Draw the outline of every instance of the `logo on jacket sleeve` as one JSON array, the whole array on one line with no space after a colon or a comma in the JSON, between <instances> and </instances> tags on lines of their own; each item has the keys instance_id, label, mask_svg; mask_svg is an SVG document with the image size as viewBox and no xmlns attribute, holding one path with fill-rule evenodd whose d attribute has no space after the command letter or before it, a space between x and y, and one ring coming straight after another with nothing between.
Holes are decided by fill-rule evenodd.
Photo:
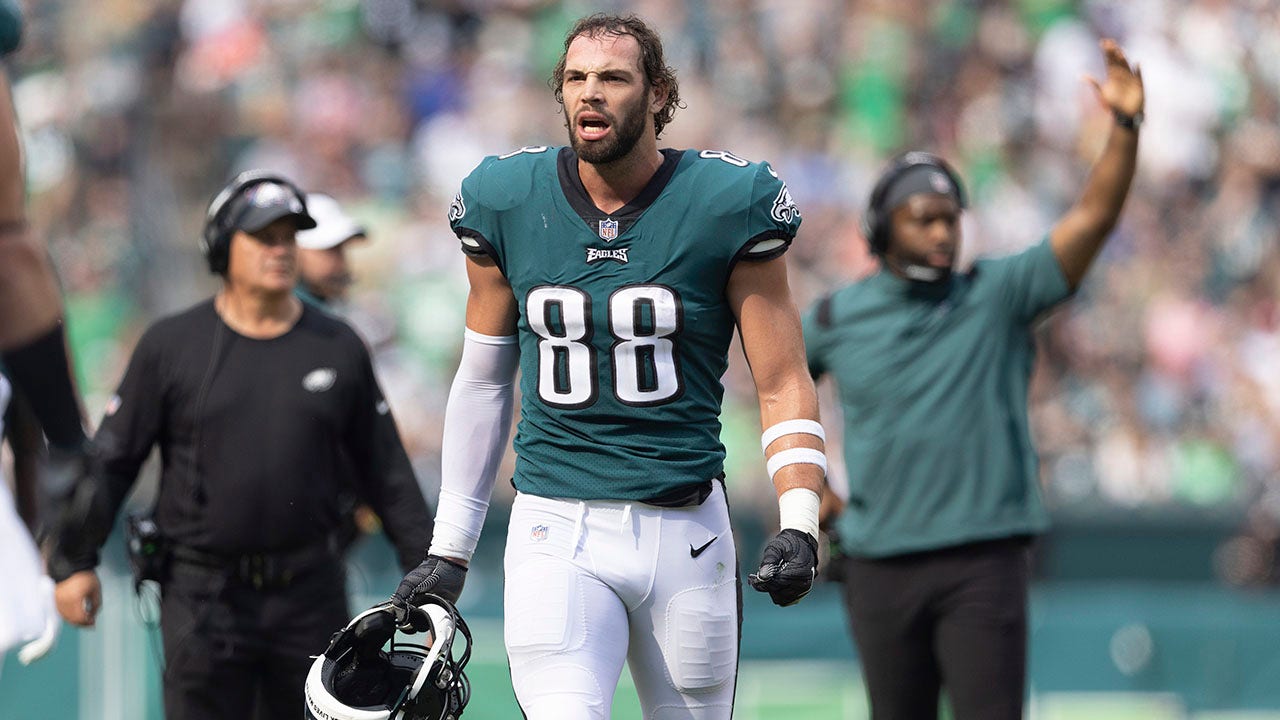
<instances>
[{"instance_id":1,"label":"logo on jacket sleeve","mask_svg":"<svg viewBox=\"0 0 1280 720\"><path fill-rule=\"evenodd\" d=\"M318 393L326 391L333 387L336 381L337 373L335 369L331 368L318 368L311 371L303 378L302 385L308 391L314 393Z\"/></svg>"}]
</instances>

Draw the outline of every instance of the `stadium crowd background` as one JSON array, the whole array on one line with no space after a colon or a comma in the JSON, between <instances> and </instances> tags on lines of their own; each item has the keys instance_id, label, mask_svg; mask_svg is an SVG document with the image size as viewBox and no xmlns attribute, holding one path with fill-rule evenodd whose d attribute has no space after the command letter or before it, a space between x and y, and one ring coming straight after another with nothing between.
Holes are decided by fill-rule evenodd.
<instances>
[{"instance_id":1,"label":"stadium crowd background","mask_svg":"<svg viewBox=\"0 0 1280 720\"><path fill-rule=\"evenodd\" d=\"M1160 564L1190 565L1177 539L1207 525L1218 589L1057 585L1033 600L1032 681L1041 688L1180 690L1190 708L1275 707L1274 593L1222 593L1223 585L1280 585L1280 5L1273 0L646 0L588 3L548 0L30 0L25 45L9 66L26 145L31 223L49 241L69 298L70 332L91 417L97 421L145 324L207 296L216 288L195 246L209 197L238 170L265 166L334 196L369 227L372 240L349 252L359 276L348 312L375 351L380 377L429 497L436 493L442 412L460 345L466 275L444 214L460 180L482 157L529 145L565 143L562 119L546 85L571 19L596 10L637 11L661 30L688 104L662 137L663 146L722 149L776 166L806 218L789 257L794 291L804 307L837 284L875 269L859 234L859 215L873 179L891 154L910 146L952 158L970 187L963 258L1013 251L1039 239L1074 198L1109 123L1082 76L1102 72L1096 38L1112 35L1142 67L1148 92L1139 173L1120 225L1079 294L1043 325L1032 412L1046 495L1060 530L1082 519L1110 518L1113 527L1166 523L1153 544ZM96 673L120 671L119 653L143 664L146 652L131 624L133 609L116 595L114 625L63 638L64 657L6 675L23 708L22 679L80 663L81 717L158 695L154 677L122 683ZM758 528L777 518L758 446L758 410L740 354L727 375L724 419L734 520ZM805 612L785 616L808 629L769 636L770 653L847 655L831 640L845 629L831 593L819 590ZM745 663L739 698L743 705L780 683L806 687L801 672ZM1131 549L1129 544L1091 526L1082 545L1087 573ZM478 572L463 603L481 598L493 613L498 595ZM858 697L845 664L830 669L829 686ZM503 685L505 662L496 646L483 686ZM507 503L499 499L485 537L495 543ZM747 626L776 617L747 609Z\"/></svg>"},{"instance_id":2,"label":"stadium crowd background","mask_svg":"<svg viewBox=\"0 0 1280 720\"><path fill-rule=\"evenodd\" d=\"M1280 536L1280 46L1280 5L1266 0L1134 0L1129 2L852 0L650 0L586 3L545 0L48 0L28 4L28 36L11 69L26 146L32 223L51 247L65 284L79 372L96 421L144 324L213 291L195 245L207 200L236 170L266 166L339 198L370 227L371 242L351 252L359 275L350 313L377 354L380 376L424 483L435 487L443 403L459 350L466 283L460 253L444 219L459 180L484 156L528 145L565 143L565 130L547 84L569 21L596 9L636 11L662 30L687 103L662 139L665 146L725 149L751 159L769 159L788 184L806 219L789 256L797 297L806 306L829 288L874 269L857 227L869 184L890 154L906 147L928 148L953 160L967 180L973 205L965 220L965 257L1016 250L1039 239L1074 198L1109 123L1082 76L1101 72L1096 37L1115 36L1144 70L1148 99L1138 179L1120 226L1076 299L1044 325L1032 412L1047 497L1055 513L1200 511L1235 516L1249 544L1223 572L1234 583L1276 582L1267 553ZM725 431L735 503L772 513L771 492L756 445L758 418L749 377L738 356L727 380Z\"/></svg>"}]
</instances>

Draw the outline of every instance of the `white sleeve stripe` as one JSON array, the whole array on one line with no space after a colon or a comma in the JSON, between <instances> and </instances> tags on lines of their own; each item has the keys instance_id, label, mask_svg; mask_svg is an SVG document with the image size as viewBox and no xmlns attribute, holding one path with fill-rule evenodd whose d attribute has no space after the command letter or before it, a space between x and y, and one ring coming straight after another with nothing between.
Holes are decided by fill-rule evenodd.
<instances>
[{"instance_id":1,"label":"white sleeve stripe","mask_svg":"<svg viewBox=\"0 0 1280 720\"><path fill-rule=\"evenodd\" d=\"M792 434L808 434L816 436L825 442L825 435L823 427L817 421L806 419L793 419L776 423L768 428L762 433L761 442L762 450L767 450L769 445L783 435Z\"/></svg>"},{"instance_id":2,"label":"white sleeve stripe","mask_svg":"<svg viewBox=\"0 0 1280 720\"><path fill-rule=\"evenodd\" d=\"M811 464L819 466L825 475L827 468L826 458L823 452L817 449L800 447L782 450L769 457L767 461L767 469L771 480L782 467L794 464Z\"/></svg>"},{"instance_id":3,"label":"white sleeve stripe","mask_svg":"<svg viewBox=\"0 0 1280 720\"><path fill-rule=\"evenodd\" d=\"M464 339L488 345L507 345L516 344L518 340L518 335L500 336L492 336L483 334L467 328L464 331Z\"/></svg>"},{"instance_id":4,"label":"white sleeve stripe","mask_svg":"<svg viewBox=\"0 0 1280 720\"><path fill-rule=\"evenodd\" d=\"M786 240L775 238L760 241L753 244L746 252L748 254L758 254L768 252L776 249L787 244Z\"/></svg>"}]
</instances>

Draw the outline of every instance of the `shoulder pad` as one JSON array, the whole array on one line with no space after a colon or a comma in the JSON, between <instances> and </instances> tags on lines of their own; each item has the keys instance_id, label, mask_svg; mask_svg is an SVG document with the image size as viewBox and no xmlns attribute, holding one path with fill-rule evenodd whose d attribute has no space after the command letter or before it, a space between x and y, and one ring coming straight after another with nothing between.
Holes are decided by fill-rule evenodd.
<instances>
[{"instance_id":1,"label":"shoulder pad","mask_svg":"<svg viewBox=\"0 0 1280 720\"><path fill-rule=\"evenodd\" d=\"M470 198L483 207L498 211L509 209L523 202L532 189L535 173L541 164L550 164L553 172L556 153L553 148L545 146L530 146L502 155L486 157L481 163L464 181L463 186Z\"/></svg>"}]
</instances>

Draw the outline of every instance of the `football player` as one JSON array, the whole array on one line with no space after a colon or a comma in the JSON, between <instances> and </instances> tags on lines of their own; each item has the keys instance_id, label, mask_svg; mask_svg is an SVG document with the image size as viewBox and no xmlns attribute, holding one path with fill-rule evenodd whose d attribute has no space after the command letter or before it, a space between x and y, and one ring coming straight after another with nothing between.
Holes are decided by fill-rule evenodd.
<instances>
[{"instance_id":1,"label":"football player","mask_svg":"<svg viewBox=\"0 0 1280 720\"><path fill-rule=\"evenodd\" d=\"M43 243L31 235L26 223L25 184L21 140L7 72L0 68L0 365L17 392L25 398L49 442L54 465L39 488L46 505L40 509L47 520L55 519L69 494L87 478L87 443L80 404L73 380L62 321L63 307L59 287ZM0 475L0 569L7 581L0 588L0 616L5 617L5 631L0 633L0 654L12 645L44 635L49 638L40 654L47 650L57 626L53 605L51 581L44 575L32 537L15 511L7 484ZM22 14L14 0L0 0L0 56L8 56L19 47L23 30ZM6 381L0 378L0 414L10 393Z\"/></svg>"},{"instance_id":2,"label":"football player","mask_svg":"<svg viewBox=\"0 0 1280 720\"><path fill-rule=\"evenodd\" d=\"M806 368L799 320L788 286L784 255L802 221L786 187L771 167L719 151L659 149L658 138L680 104L677 79L665 62L660 37L639 18L593 14L571 28L552 83L570 135L568 147L527 147L485 160L466 178L448 213L468 260L469 291L463 352L447 406L443 443L443 479L435 534L425 563L407 575L394 596L404 603L431 591L453 601L461 590L507 440L516 367L522 370L521 420L515 437L517 493L508 528L505 561L505 639L517 701L530 720L607 718L624 661L629 662L646 717L729 718L732 711L740 619L738 562L725 499L719 417L729 344L736 326L758 391L768 469L778 496L781 532L768 543L751 584L781 605L794 604L809 591L813 578L825 455L814 387Z\"/></svg>"}]
</instances>

